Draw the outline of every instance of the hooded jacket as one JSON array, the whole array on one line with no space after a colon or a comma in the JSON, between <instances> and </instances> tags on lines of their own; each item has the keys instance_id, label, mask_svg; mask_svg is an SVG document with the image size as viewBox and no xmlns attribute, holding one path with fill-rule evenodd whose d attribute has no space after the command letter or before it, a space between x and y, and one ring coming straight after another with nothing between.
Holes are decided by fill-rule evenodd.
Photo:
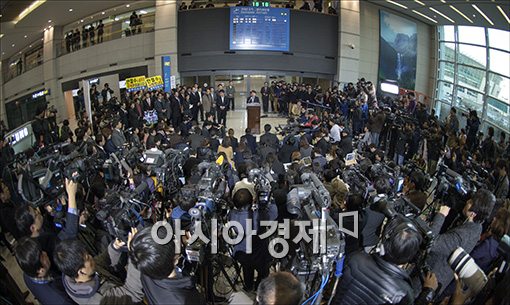
<instances>
[{"instance_id":1,"label":"hooded jacket","mask_svg":"<svg viewBox=\"0 0 510 305\"><path fill-rule=\"evenodd\" d=\"M205 304L205 301L199 293L192 278L183 276L175 278L169 278L160 280L156 280L142 274L141 279L145 294L149 304L187 305L190 304L196 305Z\"/></svg>"},{"instance_id":2,"label":"hooded jacket","mask_svg":"<svg viewBox=\"0 0 510 305\"><path fill-rule=\"evenodd\" d=\"M135 302L140 302L143 298L142 285L140 279L140 273L135 267L129 258L127 272L127 276L124 285L116 287L113 283L106 281L100 279L96 274L92 280L84 283L79 283L69 276L63 276L63 285L68 295L78 304L100 304L102 298L106 296L118 296L116 297L129 296ZM111 262L111 266L115 266L120 262L121 252L114 249L112 243L108 248L108 254Z\"/></svg>"}]
</instances>

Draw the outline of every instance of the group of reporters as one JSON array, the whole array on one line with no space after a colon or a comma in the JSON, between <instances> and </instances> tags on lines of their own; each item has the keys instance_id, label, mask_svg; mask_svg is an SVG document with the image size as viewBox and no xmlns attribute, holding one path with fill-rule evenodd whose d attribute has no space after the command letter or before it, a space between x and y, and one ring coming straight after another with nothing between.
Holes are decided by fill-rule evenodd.
<instances>
[{"instance_id":1,"label":"group of reporters","mask_svg":"<svg viewBox=\"0 0 510 305\"><path fill-rule=\"evenodd\" d=\"M389 231L383 226L384 216L357 194L352 193L340 176L345 167L344 158L356 148L373 164L394 160L401 166L413 158L423 165L423 172L433 172L435 165L433 151L445 156L445 163L454 168L466 167L466 160L455 155L471 154L475 156L485 141L472 144L472 136L466 151L462 149L461 133L451 117L444 126L409 94L392 107L403 111L395 113L416 118L412 129L401 129L392 136L386 118L389 114L379 109L373 87L362 80L355 86L351 83L343 89L333 88L323 95L310 87L300 87L298 91L313 97L314 101L297 99L280 104L291 117L299 132L289 132L280 137L272 132L272 126L266 125L258 141L248 128L240 139L236 138L232 129L226 130L222 111L234 107L233 100L225 98L224 109L205 111L202 127L198 123L203 98L212 90L197 85L177 90L172 94L139 92L127 106L116 107L107 88L106 97L97 102L94 127L82 121L74 134L67 127L62 138L62 127L51 127L47 122L48 111L40 110L41 127L33 129L41 146L61 141L83 143L89 135L109 153L119 151L127 142L136 141L147 149L190 148L190 158L182 165L187 184L191 184L199 162L212 162L222 155L233 173L231 192L226 195L231 205L230 219L242 222L248 218L261 219L249 210L258 197L248 177L249 169L266 168L272 178L272 201L267 220L292 218L286 207L287 194L293 185L300 183L300 174L311 170L321 177L332 198L331 212L360 211L360 239L347 239L346 268L333 302L339 304L425 303L452 296L456 301L467 296L451 287L454 275L446 260L457 247L461 247L488 270L498 256L494 248L502 235L510 233L510 215L508 208L508 159L497 160L486 156L479 157L492 177L491 190L479 190L464 204L464 209L456 210L441 205L431 224L432 231L437 236L427 258L430 271L422 278L410 275L404 267L422 251L423 237L413 226L403 225ZM27 287L41 304L128 304L146 301L150 304L200 304L206 301L198 289L193 278L178 267L182 259L172 243L160 246L151 235L151 227L133 229L125 240L107 238L103 251L96 251L84 242L83 232L92 228L86 212L109 190L105 182L99 181L91 194L71 180L66 180L65 187L67 195L60 199L63 209L68 208L62 228L56 228L53 222L55 211L26 205L17 195L15 216L16 228L3 227L17 239L15 253ZM272 259L267 251L267 241L257 240L253 253L247 253L245 241L233 248L234 259L242 266L245 290L258 292L256 299L259 304L299 304L305 292L293 274L281 272L271 273ZM424 174L406 176L404 194L417 206L422 208L427 204ZM178 209L182 218L195 203L178 195L167 218L170 222ZM141 110L157 110L160 123L150 128L141 128ZM392 193L389 182L374 175L370 180L378 194ZM179 116L167 115L155 105L168 96ZM442 228L448 213L455 213L465 222ZM425 138L413 133L426 131L430 126L436 126L438 132ZM271 91L280 95L285 83L274 83ZM116 111L115 119L107 121L104 109ZM423 147L425 141L438 146L429 148L428 160ZM137 120L131 122L128 108L138 112ZM326 111L314 104L319 100L332 110ZM138 130L133 138L126 132L130 126ZM295 109L292 105L306 105L316 109ZM0 198L5 205L14 200L5 196ZM219 88L221 102L226 90ZM231 302L239 302L235 295Z\"/></svg>"}]
</instances>

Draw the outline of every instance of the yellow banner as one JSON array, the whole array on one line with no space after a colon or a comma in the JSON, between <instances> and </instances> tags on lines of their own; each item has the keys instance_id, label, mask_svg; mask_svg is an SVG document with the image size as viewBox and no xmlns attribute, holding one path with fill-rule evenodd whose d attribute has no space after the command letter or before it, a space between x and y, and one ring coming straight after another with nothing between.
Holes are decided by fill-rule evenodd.
<instances>
[{"instance_id":1,"label":"yellow banner","mask_svg":"<svg viewBox=\"0 0 510 305\"><path fill-rule=\"evenodd\" d=\"M144 76L136 76L138 77L127 78L125 81L126 89L129 91L133 91L142 90L146 88L146 77Z\"/></svg>"},{"instance_id":2,"label":"yellow banner","mask_svg":"<svg viewBox=\"0 0 510 305\"><path fill-rule=\"evenodd\" d=\"M158 89L162 88L164 84L163 81L162 77L159 75L157 75L152 77L146 78L146 84L148 89L151 90Z\"/></svg>"}]
</instances>

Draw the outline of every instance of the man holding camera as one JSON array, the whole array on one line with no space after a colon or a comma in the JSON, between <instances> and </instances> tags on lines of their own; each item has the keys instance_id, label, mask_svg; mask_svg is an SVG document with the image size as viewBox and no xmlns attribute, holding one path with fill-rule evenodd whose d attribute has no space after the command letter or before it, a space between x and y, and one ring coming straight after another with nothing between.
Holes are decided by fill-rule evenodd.
<instances>
[{"instance_id":1,"label":"man holding camera","mask_svg":"<svg viewBox=\"0 0 510 305\"><path fill-rule=\"evenodd\" d=\"M462 215L466 220L462 224L447 231L445 233L439 234L444 222L450 211L450 207L442 205L439 211L435 216L431 228L432 232L437 236L427 258L427 263L435 274L440 285L438 293L442 293L454 278L453 272L448 263L448 258L458 247L462 247L468 254L472 251L479 240L482 232L482 224L492 212L495 202L495 196L488 190L481 189L474 194L466 203L462 211Z\"/></svg>"},{"instance_id":2,"label":"man holding camera","mask_svg":"<svg viewBox=\"0 0 510 305\"><path fill-rule=\"evenodd\" d=\"M123 270L122 257L122 248L127 244L117 239L109 245L106 252L96 257L92 257L87 250L84 244L79 240L64 240L56 246L54 259L57 266L63 273L63 285L68 295L78 304L100 304L102 299L108 297L123 297L127 296L133 302L140 302L143 298L143 293L140 278L140 273L135 267L130 259L128 260L127 275L125 282L121 285L114 281L110 281L108 276L111 271L116 272ZM136 229L132 229L127 238L128 246L136 233ZM96 269L102 275L103 279L96 273Z\"/></svg>"},{"instance_id":3,"label":"man holding camera","mask_svg":"<svg viewBox=\"0 0 510 305\"><path fill-rule=\"evenodd\" d=\"M66 217L65 227L58 235L54 233L43 230L43 217L39 209L27 205L19 207L16 211L16 220L18 228L25 236L19 240L15 250L16 259L23 272L23 278L27 287L39 302L44 305L49 304L72 304L72 302L65 292L60 274L52 262L55 244L60 240L75 239L78 232L78 213L76 199L77 183L70 180L66 180L65 185L68 197L67 200L68 207Z\"/></svg>"},{"instance_id":4,"label":"man holding camera","mask_svg":"<svg viewBox=\"0 0 510 305\"><path fill-rule=\"evenodd\" d=\"M411 223L400 218L396 218L389 221L384 230L382 239L378 247L381 252L370 254L360 252L353 254L348 261L341 281L332 303L336 305L343 304L417 304L430 302L434 296L430 293L438 287L433 274L428 274L425 279L424 290L416 299L411 284L409 275L403 268L419 253L423 238L415 226Z\"/></svg>"}]
</instances>

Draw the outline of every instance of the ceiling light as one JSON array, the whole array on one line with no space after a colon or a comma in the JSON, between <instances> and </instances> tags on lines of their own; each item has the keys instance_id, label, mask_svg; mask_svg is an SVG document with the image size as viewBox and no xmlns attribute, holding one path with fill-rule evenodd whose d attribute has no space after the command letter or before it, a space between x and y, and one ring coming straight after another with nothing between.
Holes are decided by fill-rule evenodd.
<instances>
[{"instance_id":1,"label":"ceiling light","mask_svg":"<svg viewBox=\"0 0 510 305\"><path fill-rule=\"evenodd\" d=\"M487 17L483 11L477 6L475 5L477 4L471 4L472 7L479 12L482 17L486 19L485 20L493 26L494 26L494 22L491 21L489 17Z\"/></svg>"},{"instance_id":2,"label":"ceiling light","mask_svg":"<svg viewBox=\"0 0 510 305\"><path fill-rule=\"evenodd\" d=\"M85 21L82 19L79 21L82 23Z\"/></svg>"},{"instance_id":3,"label":"ceiling light","mask_svg":"<svg viewBox=\"0 0 510 305\"><path fill-rule=\"evenodd\" d=\"M4 35L5 34L0 34L0 40Z\"/></svg>"},{"instance_id":4,"label":"ceiling light","mask_svg":"<svg viewBox=\"0 0 510 305\"><path fill-rule=\"evenodd\" d=\"M435 23L437 23L437 21L430 17L426 15L415 10L411 10L415 13Z\"/></svg>"},{"instance_id":5,"label":"ceiling light","mask_svg":"<svg viewBox=\"0 0 510 305\"><path fill-rule=\"evenodd\" d=\"M449 5L449 7L455 11L460 15L465 18L465 19L471 23L473 23L473 21L463 13L455 7L453 5Z\"/></svg>"},{"instance_id":6,"label":"ceiling light","mask_svg":"<svg viewBox=\"0 0 510 305\"><path fill-rule=\"evenodd\" d=\"M48 23L51 23L52 22L51 18L49 21L48 19Z\"/></svg>"},{"instance_id":7,"label":"ceiling light","mask_svg":"<svg viewBox=\"0 0 510 305\"><path fill-rule=\"evenodd\" d=\"M439 0L443 3L446 3L446 1L444 0Z\"/></svg>"},{"instance_id":8,"label":"ceiling light","mask_svg":"<svg viewBox=\"0 0 510 305\"><path fill-rule=\"evenodd\" d=\"M105 12L104 11L100 14L105 15Z\"/></svg>"},{"instance_id":9,"label":"ceiling light","mask_svg":"<svg viewBox=\"0 0 510 305\"><path fill-rule=\"evenodd\" d=\"M68 11L71 12L74 10L71 8L70 7Z\"/></svg>"},{"instance_id":10,"label":"ceiling light","mask_svg":"<svg viewBox=\"0 0 510 305\"><path fill-rule=\"evenodd\" d=\"M2 52L2 55L5 55L5 52Z\"/></svg>"},{"instance_id":11,"label":"ceiling light","mask_svg":"<svg viewBox=\"0 0 510 305\"><path fill-rule=\"evenodd\" d=\"M31 3L30 6L23 10L18 16L14 22L15 25L33 11L46 2L46 0L38 0Z\"/></svg>"},{"instance_id":12,"label":"ceiling light","mask_svg":"<svg viewBox=\"0 0 510 305\"><path fill-rule=\"evenodd\" d=\"M12 44L11 47L15 47L15 44Z\"/></svg>"},{"instance_id":13,"label":"ceiling light","mask_svg":"<svg viewBox=\"0 0 510 305\"><path fill-rule=\"evenodd\" d=\"M147 14L147 11L143 10L142 9L139 13L140 15L143 14Z\"/></svg>"},{"instance_id":14,"label":"ceiling light","mask_svg":"<svg viewBox=\"0 0 510 305\"><path fill-rule=\"evenodd\" d=\"M408 7L397 2L390 0L386 0L386 2L390 3L405 9L408 9Z\"/></svg>"},{"instance_id":15,"label":"ceiling light","mask_svg":"<svg viewBox=\"0 0 510 305\"><path fill-rule=\"evenodd\" d=\"M115 17L114 21L119 21L119 18L117 17Z\"/></svg>"},{"instance_id":16,"label":"ceiling light","mask_svg":"<svg viewBox=\"0 0 510 305\"><path fill-rule=\"evenodd\" d=\"M510 19L508 15L507 15L501 7L501 6L498 5L497 7L501 14L502 14L509 24L510 24Z\"/></svg>"},{"instance_id":17,"label":"ceiling light","mask_svg":"<svg viewBox=\"0 0 510 305\"><path fill-rule=\"evenodd\" d=\"M29 48L33 47L31 46L33 45L29 45Z\"/></svg>"},{"instance_id":18,"label":"ceiling light","mask_svg":"<svg viewBox=\"0 0 510 305\"><path fill-rule=\"evenodd\" d=\"M130 4L128 4L127 3L126 8L129 8L130 6Z\"/></svg>"},{"instance_id":19,"label":"ceiling light","mask_svg":"<svg viewBox=\"0 0 510 305\"><path fill-rule=\"evenodd\" d=\"M418 0L414 0L415 2L423 6L425 6L425 2L424 4L423 2Z\"/></svg>"},{"instance_id":20,"label":"ceiling light","mask_svg":"<svg viewBox=\"0 0 510 305\"><path fill-rule=\"evenodd\" d=\"M454 23L456 22L444 14L437 10L431 7L429 9L438 14L452 23Z\"/></svg>"},{"instance_id":21,"label":"ceiling light","mask_svg":"<svg viewBox=\"0 0 510 305\"><path fill-rule=\"evenodd\" d=\"M28 36L26 35L24 35L25 40Z\"/></svg>"}]
</instances>

